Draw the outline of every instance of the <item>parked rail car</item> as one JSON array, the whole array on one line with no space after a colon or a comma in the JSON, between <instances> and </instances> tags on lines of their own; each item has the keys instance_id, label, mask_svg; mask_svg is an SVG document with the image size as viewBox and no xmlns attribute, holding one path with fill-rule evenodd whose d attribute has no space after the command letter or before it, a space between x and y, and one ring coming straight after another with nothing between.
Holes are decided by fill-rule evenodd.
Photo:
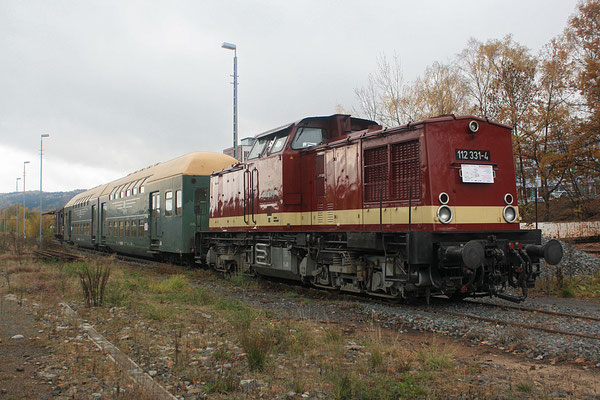
<instances>
[{"instance_id":1,"label":"parked rail car","mask_svg":"<svg viewBox=\"0 0 600 400\"><path fill-rule=\"evenodd\" d=\"M193 261L196 246L200 243L199 233L208 231L208 211L209 177L212 172L219 171L236 163L234 158L222 154L197 152L188 154L173 160L151 166L104 185L83 192L73 197L57 214L57 235L66 241L85 247L103 249L122 253L147 257L176 258L188 258Z\"/></svg>"},{"instance_id":2,"label":"parked rail car","mask_svg":"<svg viewBox=\"0 0 600 400\"><path fill-rule=\"evenodd\" d=\"M538 275L542 258L554 265L562 258L562 248L556 240L542 246L540 230L520 230L510 127L474 117L444 116L384 130L374 122L343 115L333 115L328 117L310 117L258 135L246 162L213 174L211 180L209 235L203 235L206 262L219 270L235 269L299 280L320 287L393 298L426 297L432 294L445 294L450 296L495 295L514 301L522 300ZM509 286L522 288L524 296L516 297L503 294Z\"/></svg>"}]
</instances>

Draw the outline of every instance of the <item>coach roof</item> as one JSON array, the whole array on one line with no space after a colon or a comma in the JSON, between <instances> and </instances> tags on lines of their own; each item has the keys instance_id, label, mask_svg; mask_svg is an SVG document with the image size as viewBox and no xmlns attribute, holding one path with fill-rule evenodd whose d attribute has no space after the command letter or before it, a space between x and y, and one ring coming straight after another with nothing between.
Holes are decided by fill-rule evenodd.
<instances>
[{"instance_id":1,"label":"coach roof","mask_svg":"<svg viewBox=\"0 0 600 400\"><path fill-rule=\"evenodd\" d=\"M193 152L177 158L150 166L132 173L124 177L111 182L107 184L98 186L74 196L64 207L68 207L83 201L88 201L110 193L116 188L131 183L138 182L133 187L139 185L157 181L180 175L192 175L207 176L230 166L238 162L237 160L224 154L207 152Z\"/></svg>"}]
</instances>

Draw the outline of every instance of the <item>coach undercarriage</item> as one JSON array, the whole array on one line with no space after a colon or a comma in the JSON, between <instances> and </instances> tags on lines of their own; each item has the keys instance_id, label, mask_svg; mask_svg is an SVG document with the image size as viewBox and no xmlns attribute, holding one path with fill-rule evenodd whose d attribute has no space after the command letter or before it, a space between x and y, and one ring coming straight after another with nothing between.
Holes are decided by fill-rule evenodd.
<instances>
[{"instance_id":1,"label":"coach undercarriage","mask_svg":"<svg viewBox=\"0 0 600 400\"><path fill-rule=\"evenodd\" d=\"M511 301L521 301L527 294L527 288L532 287L540 270L540 259L544 257L550 262L562 255L562 249L556 240L544 246L539 245L541 239L539 231L491 232L465 232L456 234L428 232L355 232L332 233L324 232L296 233L216 233L203 236L201 248L207 249L205 253L196 255L198 259L219 271L251 273L301 281L316 287L394 299L425 297L441 294L460 297L464 296L495 295ZM522 288L522 297L504 294L508 287Z\"/></svg>"}]
</instances>

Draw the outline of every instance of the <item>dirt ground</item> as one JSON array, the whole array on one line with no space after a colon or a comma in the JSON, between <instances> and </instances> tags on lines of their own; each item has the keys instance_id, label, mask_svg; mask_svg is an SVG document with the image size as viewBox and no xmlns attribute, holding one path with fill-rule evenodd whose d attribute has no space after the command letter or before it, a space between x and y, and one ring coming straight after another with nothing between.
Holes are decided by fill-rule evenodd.
<instances>
[{"instance_id":1,"label":"dirt ground","mask_svg":"<svg viewBox=\"0 0 600 400\"><path fill-rule=\"evenodd\" d=\"M600 399L600 368L582 362L554 363L547 360L532 360L480 344L429 332L421 332L402 328L384 329L367 320L336 318L319 318L302 321L291 320L291 316L271 316L264 322L269 326L289 325L288 333L305 328L307 335L319 336L320 340L300 349L300 353L282 352L268 356L275 360L262 372L248 371L235 339L226 340L232 329L226 319L220 319L234 303L225 303L226 307L206 306L169 303L171 299L187 290L197 290L191 285L171 291L165 283L165 276L159 274L143 288L156 294L142 300L156 302L151 308L103 307L91 310L79 303L80 318L96 325L98 331L133 358L147 371L152 366L157 380L172 393L184 399L218 398L256 398L271 399L316 398L346 399L357 398L321 377L327 373L328 361L332 356L340 357L333 366L354 371L352 376L366 379L378 373L373 358L379 344L384 345L383 356L396 363L405 355L414 354L420 349L444 349L433 361L442 363L447 355L452 366L425 370L421 360L403 368L396 364L385 368L385 378L397 376L406 383L406 376L414 374L427 392L414 392L418 398L492 399ZM30 291L26 296L10 294L0 282L0 399L146 399L112 360L88 340L76 321L66 317L57 303L61 300L60 279L54 279L55 288L48 286L52 276L41 266L39 270L20 267L13 272L14 282L20 270L23 279L44 276L45 281L36 281L36 291ZM194 351L219 343L226 346L202 357L191 358L201 363L178 368L172 357L173 347L163 342L170 332L164 328L176 317L162 315L162 307L167 307L168 312L178 312L177 319L192 315L195 320L204 320ZM249 295L271 302L293 302L308 304L322 315L352 313L352 308L334 301L304 298L296 293L274 291L266 293L263 287L244 289ZM205 391L211 373L221 376L228 359L234 368L239 364L241 382L266 382L264 388L249 392L240 389ZM240 287L218 278L207 284L227 298L227 290L240 291ZM146 277L129 270L120 279L130 287ZM389 397L389 392L372 389L370 398L380 398L376 393L388 394L385 398L413 398L410 391L401 396ZM302 384L293 384L284 378L299 373L304 377ZM203 360L216 358L219 352L227 361L202 364ZM151 349L154 354L139 354L131 340L141 349ZM206 375L196 384L189 374ZM198 324L193 323L183 329L184 337L187 329L197 329ZM336 337L327 342L327 335ZM150 343L141 343L142 336Z\"/></svg>"}]
</instances>

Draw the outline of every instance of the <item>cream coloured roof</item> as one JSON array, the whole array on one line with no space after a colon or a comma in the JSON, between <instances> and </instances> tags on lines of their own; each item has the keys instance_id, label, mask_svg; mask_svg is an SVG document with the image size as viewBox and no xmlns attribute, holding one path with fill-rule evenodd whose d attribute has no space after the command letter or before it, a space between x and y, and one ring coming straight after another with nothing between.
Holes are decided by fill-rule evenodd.
<instances>
[{"instance_id":1,"label":"cream coloured roof","mask_svg":"<svg viewBox=\"0 0 600 400\"><path fill-rule=\"evenodd\" d=\"M237 160L224 154L207 152L193 152L166 162L159 163L137 171L107 184L96 187L81 193L73 197L65 206L71 206L80 201L85 201L109 194L114 189L125 184L136 182L141 185L141 180L145 179L144 184L176 176L185 175L193 175L208 176L214 172L222 170L237 163Z\"/></svg>"}]
</instances>

